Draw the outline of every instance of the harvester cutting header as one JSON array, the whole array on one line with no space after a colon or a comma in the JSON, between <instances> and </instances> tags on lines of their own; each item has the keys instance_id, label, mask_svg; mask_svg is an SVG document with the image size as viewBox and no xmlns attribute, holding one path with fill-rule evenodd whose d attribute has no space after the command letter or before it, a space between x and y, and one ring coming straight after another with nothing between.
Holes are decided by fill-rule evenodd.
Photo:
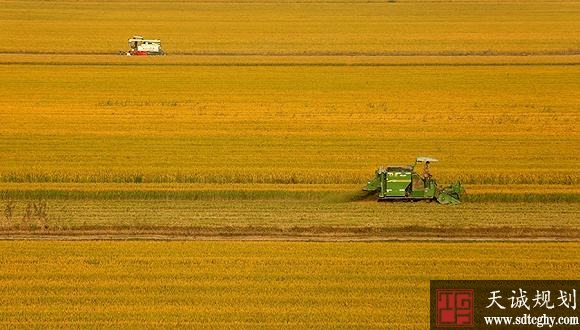
<instances>
[{"instance_id":1,"label":"harvester cutting header","mask_svg":"<svg viewBox=\"0 0 580 330\"><path fill-rule=\"evenodd\" d=\"M430 172L429 167L432 162L437 162L437 159L426 157L417 157L414 165L398 166L382 166L377 169L375 173L375 177L369 181L363 190L372 193L378 192L378 197L379 201L392 200L435 200L442 204L459 204L464 190L459 182L440 188ZM423 164L423 169L422 173L417 173L416 168L419 164Z\"/></svg>"},{"instance_id":2,"label":"harvester cutting header","mask_svg":"<svg viewBox=\"0 0 580 330\"><path fill-rule=\"evenodd\" d=\"M128 42L130 49L126 54L128 56L136 56L159 55L165 55L165 53L161 46L161 41L158 39L145 39L141 36L134 36L128 40Z\"/></svg>"}]
</instances>

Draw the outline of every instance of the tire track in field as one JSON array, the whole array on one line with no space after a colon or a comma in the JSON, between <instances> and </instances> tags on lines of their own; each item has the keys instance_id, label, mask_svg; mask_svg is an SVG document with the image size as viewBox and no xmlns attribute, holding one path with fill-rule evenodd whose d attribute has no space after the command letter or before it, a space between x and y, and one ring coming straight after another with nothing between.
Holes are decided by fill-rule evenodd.
<instances>
[{"instance_id":1,"label":"tire track in field","mask_svg":"<svg viewBox=\"0 0 580 330\"><path fill-rule=\"evenodd\" d=\"M559 63L540 62L536 63L334 63L330 62L324 63L293 63L289 62L271 63L224 63L220 62L212 63L85 63L81 62L71 63L57 63L51 62L47 63L31 62L24 61L20 62L12 62L8 63L0 61L0 65L4 66L8 65L49 66L95 66L118 67L152 66L161 67L466 67L470 66L475 67L490 67L513 66L576 66L580 64L575 62Z\"/></svg>"},{"instance_id":2,"label":"tire track in field","mask_svg":"<svg viewBox=\"0 0 580 330\"><path fill-rule=\"evenodd\" d=\"M417 226L389 227L350 227L316 226L292 227L239 226L214 227L87 227L64 230L40 229L33 230L19 229L5 229L0 232L0 240L162 240L208 240L231 241L301 241L344 242L355 241L368 242L391 241L477 242L485 241L528 242L573 242L580 241L580 228L568 227L532 227L528 228L503 226L499 227L439 227Z\"/></svg>"},{"instance_id":3,"label":"tire track in field","mask_svg":"<svg viewBox=\"0 0 580 330\"><path fill-rule=\"evenodd\" d=\"M471 56L478 57L484 56L488 57L511 56L575 56L580 55L580 49L567 49L565 50L529 51L495 51L491 50L473 51L429 51L417 52L395 51L372 51L368 52L346 51L307 51L285 52L237 51L176 51L170 52L162 56L169 56L173 55L184 56L213 56L228 57L243 56L286 57L290 56L303 57L332 57L336 56L363 57L378 57L382 56L397 57L441 56L442 57L467 57ZM108 56L113 55L126 56L126 52L122 50L118 51L77 51L73 52L69 51L4 51L0 50L0 55L67 55L90 56Z\"/></svg>"},{"instance_id":4,"label":"tire track in field","mask_svg":"<svg viewBox=\"0 0 580 330\"><path fill-rule=\"evenodd\" d=\"M286 54L248 53L173 54L165 56L126 57L114 54L72 53L0 53L0 65L4 66L19 65L42 66L88 66L123 67L146 66L173 67L419 67L453 67L476 66L488 67L499 66L571 66L580 65L580 56L570 55L545 55L541 54L526 56L520 54L506 55L462 55L412 54L386 54L362 53L358 54L336 53L326 55L322 53L315 54L290 53Z\"/></svg>"},{"instance_id":5,"label":"tire track in field","mask_svg":"<svg viewBox=\"0 0 580 330\"><path fill-rule=\"evenodd\" d=\"M11 235L7 236L0 236L0 241L233 241L257 242L261 241L284 242L382 242L473 242L511 242L515 243L538 242L580 242L580 238L566 239L545 237L531 238L461 238L429 237L321 237L292 237L286 236L282 237L276 236L220 237L206 236L200 237L149 235L143 235L139 236L131 235L90 235L68 236L34 235Z\"/></svg>"}]
</instances>

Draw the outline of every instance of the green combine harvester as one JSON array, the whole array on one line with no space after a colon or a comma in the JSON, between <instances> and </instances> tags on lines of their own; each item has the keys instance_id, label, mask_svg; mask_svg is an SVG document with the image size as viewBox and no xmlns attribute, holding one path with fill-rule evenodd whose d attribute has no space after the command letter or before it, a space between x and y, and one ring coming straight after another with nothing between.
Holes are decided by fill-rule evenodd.
<instances>
[{"instance_id":1,"label":"green combine harvester","mask_svg":"<svg viewBox=\"0 0 580 330\"><path fill-rule=\"evenodd\" d=\"M459 181L444 188L438 187L436 180L430 175L429 168L430 163L438 161L437 159L426 157L417 157L414 165L402 166L395 166L379 167L376 172L374 178L369 181L363 191L374 193L378 192L378 201L398 200L411 201L425 200L430 201L435 200L441 204L459 204L464 191ZM417 165L423 165L423 171L420 175L416 170Z\"/></svg>"}]
</instances>

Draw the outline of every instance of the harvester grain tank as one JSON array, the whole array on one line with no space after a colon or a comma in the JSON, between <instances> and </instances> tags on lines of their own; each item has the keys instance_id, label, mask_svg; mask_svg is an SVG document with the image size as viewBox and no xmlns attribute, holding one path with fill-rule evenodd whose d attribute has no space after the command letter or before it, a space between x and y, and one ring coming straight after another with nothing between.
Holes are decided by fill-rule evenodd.
<instances>
[{"instance_id":1,"label":"harvester grain tank","mask_svg":"<svg viewBox=\"0 0 580 330\"><path fill-rule=\"evenodd\" d=\"M439 160L427 157L417 157L414 165L392 166L382 166L377 169L375 173L375 177L371 179L363 190L367 192L374 193L378 192L378 201L397 200L407 200L411 201L420 200L425 200L430 201L435 200L442 204L459 204L464 191L459 181L453 184L445 187L439 187L436 181L431 175L429 168L430 164ZM423 164L423 169L422 173L418 173L417 168Z\"/></svg>"},{"instance_id":2,"label":"harvester grain tank","mask_svg":"<svg viewBox=\"0 0 580 330\"><path fill-rule=\"evenodd\" d=\"M159 55L166 55L161 46L161 41L158 39L146 39L141 36L134 36L128 40L128 42L130 49L126 54L128 56L136 56Z\"/></svg>"}]
</instances>

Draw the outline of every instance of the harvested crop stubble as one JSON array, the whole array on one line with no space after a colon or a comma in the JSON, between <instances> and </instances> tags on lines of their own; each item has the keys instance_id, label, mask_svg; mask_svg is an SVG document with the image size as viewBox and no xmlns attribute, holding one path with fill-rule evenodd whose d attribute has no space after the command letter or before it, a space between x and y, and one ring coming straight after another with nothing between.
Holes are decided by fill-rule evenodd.
<instances>
[{"instance_id":1,"label":"harvested crop stubble","mask_svg":"<svg viewBox=\"0 0 580 330\"><path fill-rule=\"evenodd\" d=\"M379 203L372 201L348 202L337 202L331 199L293 199L287 195L280 199L246 199L144 200L12 200L0 205L5 212L0 218L0 234L4 237L35 237L70 238L74 236L126 239L132 237L166 239L230 239L236 237L243 239L285 239L352 240L417 239L515 239L580 240L580 210L577 203L550 203L545 201L534 203L464 203L455 207L447 207L432 203ZM32 212L26 216L30 204L46 205L43 214Z\"/></svg>"}]
</instances>

